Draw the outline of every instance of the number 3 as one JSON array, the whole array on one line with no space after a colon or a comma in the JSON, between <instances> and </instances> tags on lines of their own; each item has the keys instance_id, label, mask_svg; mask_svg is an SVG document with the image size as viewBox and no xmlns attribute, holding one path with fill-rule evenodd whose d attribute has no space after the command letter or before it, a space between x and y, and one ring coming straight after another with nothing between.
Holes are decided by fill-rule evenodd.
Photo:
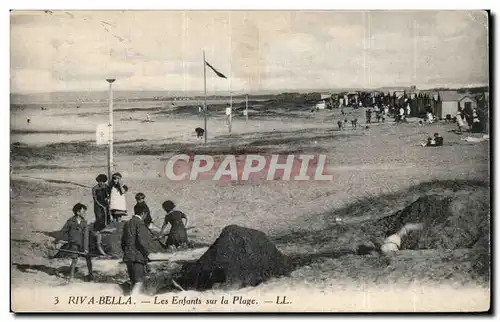
<instances>
[{"instance_id":1,"label":"number 3","mask_svg":"<svg viewBox=\"0 0 500 322\"><path fill-rule=\"evenodd\" d=\"M59 301L58 297L55 297L55 301L54 305L56 305L60 302Z\"/></svg>"}]
</instances>

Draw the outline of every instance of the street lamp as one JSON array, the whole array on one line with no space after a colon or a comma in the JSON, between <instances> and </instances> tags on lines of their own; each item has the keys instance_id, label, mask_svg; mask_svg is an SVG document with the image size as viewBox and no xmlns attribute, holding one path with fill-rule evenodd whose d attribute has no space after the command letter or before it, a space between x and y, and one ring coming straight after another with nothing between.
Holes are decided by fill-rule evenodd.
<instances>
[{"instance_id":1,"label":"street lamp","mask_svg":"<svg viewBox=\"0 0 500 322\"><path fill-rule=\"evenodd\" d=\"M108 148L109 146L108 153L108 178L112 178L111 177L113 170L113 99L112 84L117 80L113 78L109 78L105 80L109 83L109 95L108 99L109 107L109 125L108 123L109 131L109 135L108 139L109 141Z\"/></svg>"}]
</instances>

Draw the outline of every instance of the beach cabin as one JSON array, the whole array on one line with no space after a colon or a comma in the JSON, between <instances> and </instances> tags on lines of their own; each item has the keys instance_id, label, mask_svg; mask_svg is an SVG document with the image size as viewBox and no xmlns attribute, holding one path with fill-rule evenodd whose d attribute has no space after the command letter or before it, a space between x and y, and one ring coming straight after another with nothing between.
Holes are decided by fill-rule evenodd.
<instances>
[{"instance_id":1,"label":"beach cabin","mask_svg":"<svg viewBox=\"0 0 500 322\"><path fill-rule=\"evenodd\" d=\"M435 112L437 119L445 119L447 115L450 115L452 118L455 117L459 109L459 101L460 97L458 91L440 91L438 96L439 100L436 105Z\"/></svg>"},{"instance_id":2,"label":"beach cabin","mask_svg":"<svg viewBox=\"0 0 500 322\"><path fill-rule=\"evenodd\" d=\"M472 110L477 108L477 101L473 98L470 96L466 95L459 99L459 106L461 110Z\"/></svg>"},{"instance_id":3,"label":"beach cabin","mask_svg":"<svg viewBox=\"0 0 500 322\"><path fill-rule=\"evenodd\" d=\"M323 100L319 102L315 105L315 108L318 110L324 110L326 107L326 102L327 101Z\"/></svg>"}]
</instances>

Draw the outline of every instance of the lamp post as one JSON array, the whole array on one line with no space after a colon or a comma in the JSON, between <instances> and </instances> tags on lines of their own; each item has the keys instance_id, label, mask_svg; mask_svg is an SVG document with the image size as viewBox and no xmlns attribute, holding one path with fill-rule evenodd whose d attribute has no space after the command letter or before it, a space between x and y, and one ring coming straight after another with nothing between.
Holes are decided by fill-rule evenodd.
<instances>
[{"instance_id":1,"label":"lamp post","mask_svg":"<svg viewBox=\"0 0 500 322\"><path fill-rule=\"evenodd\" d=\"M109 107L109 121L108 128L109 126L108 147L108 178L111 178L111 176L113 172L113 98L112 85L115 81L115 79L113 78L109 78L105 80L109 83L109 95L108 99Z\"/></svg>"}]
</instances>

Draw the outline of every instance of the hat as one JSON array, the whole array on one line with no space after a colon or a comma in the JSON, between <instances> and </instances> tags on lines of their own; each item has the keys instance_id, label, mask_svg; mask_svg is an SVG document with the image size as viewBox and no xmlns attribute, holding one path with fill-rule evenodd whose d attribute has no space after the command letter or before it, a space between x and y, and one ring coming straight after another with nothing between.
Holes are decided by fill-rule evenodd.
<instances>
[{"instance_id":1,"label":"hat","mask_svg":"<svg viewBox=\"0 0 500 322\"><path fill-rule=\"evenodd\" d=\"M135 195L135 199L145 199L145 194L141 192L140 192Z\"/></svg>"}]
</instances>

